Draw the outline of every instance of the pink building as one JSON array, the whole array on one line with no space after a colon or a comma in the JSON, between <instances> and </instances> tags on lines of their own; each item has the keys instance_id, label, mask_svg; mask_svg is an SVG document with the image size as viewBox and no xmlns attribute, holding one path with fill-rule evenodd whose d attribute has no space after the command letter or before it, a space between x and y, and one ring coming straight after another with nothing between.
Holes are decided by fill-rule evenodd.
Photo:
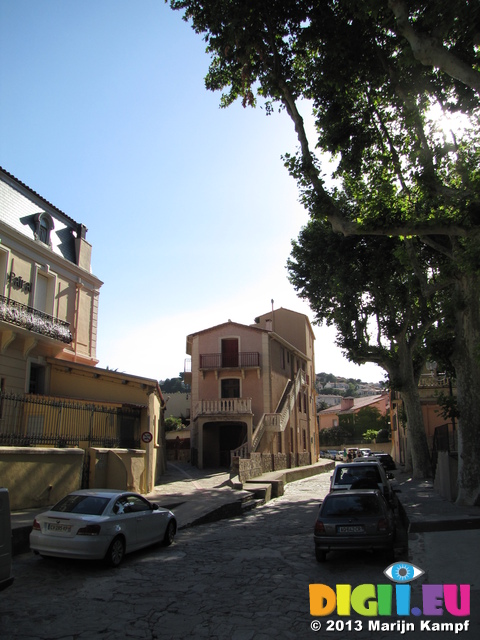
<instances>
[{"instance_id":1,"label":"pink building","mask_svg":"<svg viewBox=\"0 0 480 640\"><path fill-rule=\"evenodd\" d=\"M382 394L358 398L348 397L342 397L340 404L318 412L319 431L340 425L339 421L341 416L355 415L362 409L366 407L377 409L382 416L385 416L390 407L390 397L388 391Z\"/></svg>"},{"instance_id":2,"label":"pink building","mask_svg":"<svg viewBox=\"0 0 480 640\"><path fill-rule=\"evenodd\" d=\"M191 357L191 364L184 380L191 385L191 406L192 462L200 467L230 466L232 455L247 457L253 452L291 454L290 460L295 460L296 454L309 452L311 463L318 459L318 437L316 433L314 378L314 336L309 320L305 315L281 308L258 317L253 325L244 325L230 321L187 336L187 352Z\"/></svg>"}]
</instances>

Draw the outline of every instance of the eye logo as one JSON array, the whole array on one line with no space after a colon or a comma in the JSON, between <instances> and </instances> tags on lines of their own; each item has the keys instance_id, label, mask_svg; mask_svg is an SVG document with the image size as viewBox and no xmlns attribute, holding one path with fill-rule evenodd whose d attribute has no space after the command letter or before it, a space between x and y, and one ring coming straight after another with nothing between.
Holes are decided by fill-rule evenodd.
<instances>
[{"instance_id":1,"label":"eye logo","mask_svg":"<svg viewBox=\"0 0 480 640\"><path fill-rule=\"evenodd\" d=\"M424 574L424 571L412 564L405 562L398 562L391 565L384 570L384 574L392 581L398 583L408 583Z\"/></svg>"}]
</instances>

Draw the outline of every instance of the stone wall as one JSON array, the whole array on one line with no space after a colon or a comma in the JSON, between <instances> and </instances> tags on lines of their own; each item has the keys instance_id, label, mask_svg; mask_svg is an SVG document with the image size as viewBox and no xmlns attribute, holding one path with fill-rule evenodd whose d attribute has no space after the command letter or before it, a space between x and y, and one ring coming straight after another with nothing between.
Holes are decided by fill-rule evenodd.
<instances>
[{"instance_id":1,"label":"stone wall","mask_svg":"<svg viewBox=\"0 0 480 640\"><path fill-rule=\"evenodd\" d=\"M307 466L311 464L311 456L309 452L298 454L270 454L252 453L250 459L237 458L233 458L231 472L232 476L238 476L241 483L269 472L302 466Z\"/></svg>"},{"instance_id":2,"label":"stone wall","mask_svg":"<svg viewBox=\"0 0 480 640\"><path fill-rule=\"evenodd\" d=\"M0 447L0 486L4 486L9 490L11 510L19 510L53 505L70 492L81 488L85 450L78 448L69 448L61 449L42 447Z\"/></svg>"}]
</instances>

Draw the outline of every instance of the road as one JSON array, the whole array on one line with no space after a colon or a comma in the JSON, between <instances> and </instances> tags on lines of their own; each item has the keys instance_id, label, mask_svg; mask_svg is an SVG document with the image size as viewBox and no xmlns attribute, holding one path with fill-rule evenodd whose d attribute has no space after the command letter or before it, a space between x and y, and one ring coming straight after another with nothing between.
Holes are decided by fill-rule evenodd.
<instances>
[{"instance_id":1,"label":"road","mask_svg":"<svg viewBox=\"0 0 480 640\"><path fill-rule=\"evenodd\" d=\"M320 499L328 492L329 473L287 485L284 495L242 517L181 530L171 548L155 547L127 556L120 569L107 569L97 563L42 559L26 553L14 558L15 584L0 595L0 639L5 640L99 639L118 640L126 638L156 639L205 638L224 640L252 640L314 638L398 638L402 630L368 630L369 620L356 614L342 620L333 615L330 620L310 616L309 585L364 584L389 583L383 574L386 565L385 558L367 553L330 554L326 563L316 563L313 550L313 524ZM404 634L410 638L425 638L425 632L419 632L419 621L415 619L416 630ZM456 634L440 633L440 638L448 640ZM311 629L320 621L323 627L319 633ZM413 546L420 550L422 541L417 539ZM399 620L394 615L388 622Z\"/></svg>"}]
</instances>

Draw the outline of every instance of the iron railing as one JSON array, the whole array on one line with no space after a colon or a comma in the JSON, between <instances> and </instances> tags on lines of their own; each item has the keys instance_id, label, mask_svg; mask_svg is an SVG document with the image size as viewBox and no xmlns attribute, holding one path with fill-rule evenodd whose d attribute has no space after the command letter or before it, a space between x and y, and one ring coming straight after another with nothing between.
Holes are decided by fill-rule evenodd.
<instances>
[{"instance_id":1,"label":"iron railing","mask_svg":"<svg viewBox=\"0 0 480 640\"><path fill-rule=\"evenodd\" d=\"M255 367L260 367L260 354L257 352L239 352L237 353L224 353L200 354L200 369L240 368Z\"/></svg>"},{"instance_id":2,"label":"iron railing","mask_svg":"<svg viewBox=\"0 0 480 640\"><path fill-rule=\"evenodd\" d=\"M70 329L70 324L33 308L0 295L0 320L16 325L34 332L60 341L68 344L71 343L73 338Z\"/></svg>"},{"instance_id":3,"label":"iron railing","mask_svg":"<svg viewBox=\"0 0 480 640\"><path fill-rule=\"evenodd\" d=\"M48 445L57 447L80 446L95 446L113 448L140 448L140 417L141 409L137 407L113 407L34 395L20 395L3 392L0 396L0 446L29 446Z\"/></svg>"}]
</instances>

